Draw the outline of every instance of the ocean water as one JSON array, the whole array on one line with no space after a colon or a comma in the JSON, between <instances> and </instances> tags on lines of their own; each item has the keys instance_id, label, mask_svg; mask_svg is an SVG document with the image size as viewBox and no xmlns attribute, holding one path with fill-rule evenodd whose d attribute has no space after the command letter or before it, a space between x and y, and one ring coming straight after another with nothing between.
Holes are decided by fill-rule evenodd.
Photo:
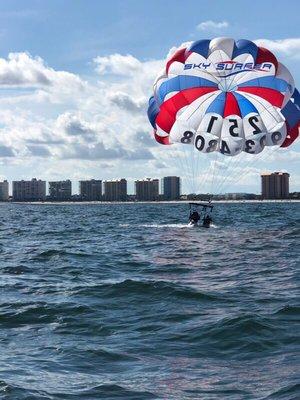
<instances>
[{"instance_id":1,"label":"ocean water","mask_svg":"<svg viewBox=\"0 0 300 400\"><path fill-rule=\"evenodd\" d=\"M215 208L213 229L187 227L188 206L184 204L38 205L0 204L0 399L108 399L168 399L293 400L300 399L299 372L299 274L300 203L242 204L218 204Z\"/></svg>"}]
</instances>

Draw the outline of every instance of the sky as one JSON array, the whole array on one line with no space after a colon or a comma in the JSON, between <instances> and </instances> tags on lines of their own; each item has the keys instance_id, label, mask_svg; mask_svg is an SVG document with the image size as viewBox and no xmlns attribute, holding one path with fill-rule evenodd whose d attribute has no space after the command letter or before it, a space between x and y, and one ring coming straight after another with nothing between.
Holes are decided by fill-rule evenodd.
<instances>
[{"instance_id":1,"label":"sky","mask_svg":"<svg viewBox=\"0 0 300 400\"><path fill-rule=\"evenodd\" d=\"M300 190L299 143L295 143L288 149L248 158L226 159L218 157L214 160L201 154L195 159L160 145L154 141L146 113L154 79L162 68L167 55L184 42L221 36L254 40L272 50L291 72L299 89L300 82L300 63L299 1L252 1L247 3L239 1L157 1L129 0L125 1L67 0L62 1L0 0L0 123L1 136L0 151L0 179L12 180L38 178L48 180L72 179L73 191L77 192L78 180L94 178L103 180L125 177L129 183L129 191L133 193L133 180L147 177L158 178L169 175L181 175L183 192L260 192L260 171L288 171L291 175L291 191ZM194 177L190 174L193 165Z\"/></svg>"}]
</instances>

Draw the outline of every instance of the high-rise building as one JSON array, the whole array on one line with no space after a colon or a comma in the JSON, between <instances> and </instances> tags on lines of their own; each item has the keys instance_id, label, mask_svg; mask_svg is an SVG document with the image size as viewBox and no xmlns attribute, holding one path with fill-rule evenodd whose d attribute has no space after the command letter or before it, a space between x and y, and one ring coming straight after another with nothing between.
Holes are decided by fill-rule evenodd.
<instances>
[{"instance_id":1,"label":"high-rise building","mask_svg":"<svg viewBox=\"0 0 300 400\"><path fill-rule=\"evenodd\" d=\"M51 200L58 201L66 201L71 200L72 192L72 184L70 180L66 180L64 181L53 181L49 182L49 195Z\"/></svg>"},{"instance_id":2,"label":"high-rise building","mask_svg":"<svg viewBox=\"0 0 300 400\"><path fill-rule=\"evenodd\" d=\"M178 200L180 197L180 178L175 176L169 176L163 178L163 195L165 200Z\"/></svg>"},{"instance_id":3,"label":"high-rise building","mask_svg":"<svg viewBox=\"0 0 300 400\"><path fill-rule=\"evenodd\" d=\"M46 197L46 181L38 180L35 178L29 181L20 180L22 181L13 181L13 201L44 201Z\"/></svg>"},{"instance_id":4,"label":"high-rise building","mask_svg":"<svg viewBox=\"0 0 300 400\"><path fill-rule=\"evenodd\" d=\"M159 196L159 180L157 179L151 179L149 178L145 180L139 180L135 181L135 189L136 199L139 201L153 201L158 200Z\"/></svg>"},{"instance_id":5,"label":"high-rise building","mask_svg":"<svg viewBox=\"0 0 300 400\"><path fill-rule=\"evenodd\" d=\"M127 183L126 179L119 179L121 180L109 181L104 181L104 199L107 201L126 201L127 199Z\"/></svg>"},{"instance_id":6,"label":"high-rise building","mask_svg":"<svg viewBox=\"0 0 300 400\"><path fill-rule=\"evenodd\" d=\"M82 200L91 201L100 201L102 198L102 181L100 180L91 179L91 180L80 181L79 183L80 195Z\"/></svg>"},{"instance_id":7,"label":"high-rise building","mask_svg":"<svg viewBox=\"0 0 300 400\"><path fill-rule=\"evenodd\" d=\"M8 201L9 197L9 184L7 180L2 181L4 182L0 182L0 201Z\"/></svg>"},{"instance_id":8,"label":"high-rise building","mask_svg":"<svg viewBox=\"0 0 300 400\"><path fill-rule=\"evenodd\" d=\"M261 193L263 199L285 199L289 197L289 174L281 172L275 172L273 173L265 173L261 174Z\"/></svg>"}]
</instances>

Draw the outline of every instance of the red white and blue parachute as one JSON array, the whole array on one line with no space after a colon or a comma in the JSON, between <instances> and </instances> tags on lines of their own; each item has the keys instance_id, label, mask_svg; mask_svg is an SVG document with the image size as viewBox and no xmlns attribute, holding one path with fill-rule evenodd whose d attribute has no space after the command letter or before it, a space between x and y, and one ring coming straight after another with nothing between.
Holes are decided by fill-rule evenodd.
<instances>
[{"instance_id":1,"label":"red white and blue parachute","mask_svg":"<svg viewBox=\"0 0 300 400\"><path fill-rule=\"evenodd\" d=\"M300 96L295 86L293 78L287 68L279 62L272 52L248 40L236 40L229 38L218 38L211 40L194 41L188 48L181 48L167 61L163 72L154 82L154 95L149 99L148 117L154 129L155 139L160 143L166 145L174 143L190 144L201 152L208 153L216 151L229 156L234 156L244 151L250 154L258 154L267 146L277 146L286 147L292 144L298 136L300 125Z\"/></svg>"}]
</instances>

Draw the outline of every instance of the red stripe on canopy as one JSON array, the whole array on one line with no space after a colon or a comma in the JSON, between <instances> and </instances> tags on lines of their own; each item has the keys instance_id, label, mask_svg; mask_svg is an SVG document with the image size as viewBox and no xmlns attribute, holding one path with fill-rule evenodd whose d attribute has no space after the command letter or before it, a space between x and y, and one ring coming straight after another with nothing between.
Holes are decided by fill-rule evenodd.
<instances>
[{"instance_id":1,"label":"red stripe on canopy","mask_svg":"<svg viewBox=\"0 0 300 400\"><path fill-rule=\"evenodd\" d=\"M230 115L236 115L240 116L240 110L238 104L238 103L235 97L231 92L227 92L226 95L225 105L224 109L223 116L226 117Z\"/></svg>"},{"instance_id":2,"label":"red stripe on canopy","mask_svg":"<svg viewBox=\"0 0 300 400\"><path fill-rule=\"evenodd\" d=\"M154 136L156 141L161 144L166 145L170 145L169 138L169 136L162 137L162 136L157 135L155 129L154 131Z\"/></svg>"},{"instance_id":3,"label":"red stripe on canopy","mask_svg":"<svg viewBox=\"0 0 300 400\"><path fill-rule=\"evenodd\" d=\"M269 62L273 64L274 64L276 72L277 72L278 67L278 63L277 59L273 53L267 49L262 47L258 47L258 51L257 55L256 60L255 59L256 64L260 64Z\"/></svg>"},{"instance_id":4,"label":"red stripe on canopy","mask_svg":"<svg viewBox=\"0 0 300 400\"><path fill-rule=\"evenodd\" d=\"M172 63L176 61L184 64L186 60L191 53L191 52L186 50L186 48L184 48L176 51L175 53L167 63L166 66L166 73L168 74L169 69Z\"/></svg>"},{"instance_id":5,"label":"red stripe on canopy","mask_svg":"<svg viewBox=\"0 0 300 400\"><path fill-rule=\"evenodd\" d=\"M247 87L241 87L236 90L256 95L264 99L274 106L279 107L281 107L284 99L284 95L276 90L270 88L260 87L254 87L251 86Z\"/></svg>"},{"instance_id":6,"label":"red stripe on canopy","mask_svg":"<svg viewBox=\"0 0 300 400\"><path fill-rule=\"evenodd\" d=\"M181 108L190 104L195 100L200 97L208 93L219 90L218 88L210 87L203 87L199 88L192 88L183 90L164 102L160 107L160 111L156 118L156 124L164 131L169 133L176 119L176 114Z\"/></svg>"},{"instance_id":7,"label":"red stripe on canopy","mask_svg":"<svg viewBox=\"0 0 300 400\"><path fill-rule=\"evenodd\" d=\"M300 127L300 123L296 124L292 129L290 129L288 123L286 122L287 131L287 135L284 141L281 145L280 147L284 147L284 148L289 146L298 138L299 134Z\"/></svg>"}]
</instances>

